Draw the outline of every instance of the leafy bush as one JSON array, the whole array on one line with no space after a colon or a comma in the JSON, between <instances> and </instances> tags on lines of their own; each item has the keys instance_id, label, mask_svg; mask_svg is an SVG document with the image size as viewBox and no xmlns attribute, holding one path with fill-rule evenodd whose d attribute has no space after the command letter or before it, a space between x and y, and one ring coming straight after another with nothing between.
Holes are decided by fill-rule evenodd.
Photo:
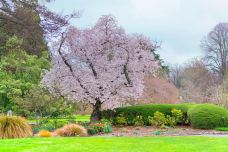
<instances>
[{"instance_id":1,"label":"leafy bush","mask_svg":"<svg viewBox=\"0 0 228 152\"><path fill-rule=\"evenodd\" d=\"M109 121L105 119L104 121L104 119L99 122L90 124L88 126L84 126L87 128L88 132L88 134L92 135L100 133L108 133L112 132L112 127L110 121Z\"/></svg>"},{"instance_id":2,"label":"leafy bush","mask_svg":"<svg viewBox=\"0 0 228 152\"><path fill-rule=\"evenodd\" d=\"M107 109L109 110L105 110L101 111L102 118L104 119L108 119L108 120L112 119L116 116L116 112L113 110Z\"/></svg>"},{"instance_id":3,"label":"leafy bush","mask_svg":"<svg viewBox=\"0 0 228 152\"><path fill-rule=\"evenodd\" d=\"M100 123L106 124L110 124L111 126L112 122L110 120L106 119L102 119L101 118Z\"/></svg>"},{"instance_id":4,"label":"leafy bush","mask_svg":"<svg viewBox=\"0 0 228 152\"><path fill-rule=\"evenodd\" d=\"M86 136L88 136L87 130L82 126L81 125L73 124L69 124L67 125L66 125L60 129L58 129L58 131L54 133L55 135L60 136L69 136L67 137L72 136L83 136L81 137Z\"/></svg>"},{"instance_id":5,"label":"leafy bush","mask_svg":"<svg viewBox=\"0 0 228 152\"><path fill-rule=\"evenodd\" d=\"M21 117L13 116L0 116L0 138L22 138L32 136L32 132L31 127L30 127L25 119Z\"/></svg>"},{"instance_id":6,"label":"leafy bush","mask_svg":"<svg viewBox=\"0 0 228 152\"><path fill-rule=\"evenodd\" d=\"M105 125L103 129L103 132L106 133L111 133L112 131L112 126L108 124L109 125Z\"/></svg>"},{"instance_id":7,"label":"leafy bush","mask_svg":"<svg viewBox=\"0 0 228 152\"><path fill-rule=\"evenodd\" d=\"M148 116L148 125L152 125L154 120L152 116Z\"/></svg>"},{"instance_id":8,"label":"leafy bush","mask_svg":"<svg viewBox=\"0 0 228 152\"><path fill-rule=\"evenodd\" d=\"M175 108L175 109L180 110L183 112L183 117L181 122L178 123L185 123L187 119L187 112L190 107L194 105L192 104L147 104L145 105L140 105L132 106L117 108L112 111L103 111L102 114L103 114L102 117L107 119L111 119L115 120L115 118L120 116L120 115L124 116L120 118L124 119L123 118L127 119L128 126L129 125L134 125L134 120L136 117L137 116L142 116L143 120L145 125L149 125L148 116L153 117L154 114L157 110L165 115L172 115L171 111Z\"/></svg>"},{"instance_id":9,"label":"leafy bush","mask_svg":"<svg viewBox=\"0 0 228 152\"><path fill-rule=\"evenodd\" d=\"M173 127L176 126L179 121L183 118L183 114L181 110L173 109L171 111L171 117L170 115L166 115L166 116L162 113L158 111L156 112L155 113L153 117L149 116L148 119L148 121L150 125L154 125L160 127L164 127L166 125Z\"/></svg>"},{"instance_id":10,"label":"leafy bush","mask_svg":"<svg viewBox=\"0 0 228 152\"><path fill-rule=\"evenodd\" d=\"M171 115L167 115L166 118L166 125L171 126L169 127L174 127L177 123L176 119L175 118L170 116Z\"/></svg>"},{"instance_id":11,"label":"leafy bush","mask_svg":"<svg viewBox=\"0 0 228 152\"><path fill-rule=\"evenodd\" d=\"M93 127L89 127L87 130L89 135L94 135L100 132L95 128Z\"/></svg>"},{"instance_id":12,"label":"leafy bush","mask_svg":"<svg viewBox=\"0 0 228 152\"><path fill-rule=\"evenodd\" d=\"M164 114L158 111L154 113L154 117L151 118L150 121L151 124L159 127L164 127L166 123L166 118Z\"/></svg>"},{"instance_id":13,"label":"leafy bush","mask_svg":"<svg viewBox=\"0 0 228 152\"><path fill-rule=\"evenodd\" d=\"M33 125L33 129L32 127L34 133L37 133L42 130L53 131L56 129L55 126L56 125L49 120L50 119L44 118L39 120L38 119L38 124L34 126Z\"/></svg>"},{"instance_id":14,"label":"leafy bush","mask_svg":"<svg viewBox=\"0 0 228 152\"><path fill-rule=\"evenodd\" d=\"M136 118L134 120L134 125L137 126L143 126L144 124L143 117L139 115L140 116L136 116Z\"/></svg>"},{"instance_id":15,"label":"leafy bush","mask_svg":"<svg viewBox=\"0 0 228 152\"><path fill-rule=\"evenodd\" d=\"M38 132L40 133L36 134L40 137L51 137L52 135L52 133L46 130L42 130Z\"/></svg>"},{"instance_id":16,"label":"leafy bush","mask_svg":"<svg viewBox=\"0 0 228 152\"><path fill-rule=\"evenodd\" d=\"M174 108L174 109L171 110L171 115L174 120L175 120L175 124L180 123L178 122L182 122L183 116L183 112L180 110Z\"/></svg>"},{"instance_id":17,"label":"leafy bush","mask_svg":"<svg viewBox=\"0 0 228 152\"><path fill-rule=\"evenodd\" d=\"M196 105L189 109L188 114L190 122L192 126L192 127L202 129L213 129L217 127L224 127L228 126L228 112L223 108L215 105L209 104L199 104L201 105Z\"/></svg>"},{"instance_id":18,"label":"leafy bush","mask_svg":"<svg viewBox=\"0 0 228 152\"><path fill-rule=\"evenodd\" d=\"M166 116L166 124L169 126L173 127L177 125L177 123L179 123L183 121L183 114L181 110L178 110L174 108L174 109L171 110L171 116L169 115Z\"/></svg>"},{"instance_id":19,"label":"leafy bush","mask_svg":"<svg viewBox=\"0 0 228 152\"><path fill-rule=\"evenodd\" d=\"M54 131L54 130L62 127L67 124L70 124L75 123L75 120L71 119L66 120L56 119L52 119L44 118L40 120L39 120L38 124L33 127L33 132L36 133L42 130Z\"/></svg>"},{"instance_id":20,"label":"leafy bush","mask_svg":"<svg viewBox=\"0 0 228 152\"><path fill-rule=\"evenodd\" d=\"M127 121L126 117L125 117L121 114L115 118L115 124L118 125L123 126L127 125Z\"/></svg>"},{"instance_id":21,"label":"leafy bush","mask_svg":"<svg viewBox=\"0 0 228 152\"><path fill-rule=\"evenodd\" d=\"M33 132L36 133L42 130L52 131L56 130L55 129L52 124L43 124L39 125L36 125L32 127Z\"/></svg>"},{"instance_id":22,"label":"leafy bush","mask_svg":"<svg viewBox=\"0 0 228 152\"><path fill-rule=\"evenodd\" d=\"M100 123L96 123L94 124L90 124L89 126L95 129L97 133L102 133L103 131L104 126L105 128L105 124Z\"/></svg>"},{"instance_id":23,"label":"leafy bush","mask_svg":"<svg viewBox=\"0 0 228 152\"><path fill-rule=\"evenodd\" d=\"M30 112L26 107L22 106L24 101L23 99L29 90L38 85L41 79L40 75L41 75L42 70L47 69L49 69L51 64L48 58L48 54L47 56L38 57L34 55L30 55L23 50L16 48L18 47L13 45L15 44L9 44L12 46L9 48L15 48L15 51L11 51L9 52L3 56L1 56L0 65L1 68L0 73L0 106L4 113L5 112L9 110L13 110L16 114L25 116L29 114ZM21 103L19 106L17 101L21 101ZM14 40L18 42L17 38Z\"/></svg>"},{"instance_id":24,"label":"leafy bush","mask_svg":"<svg viewBox=\"0 0 228 152\"><path fill-rule=\"evenodd\" d=\"M112 132L112 128L111 124L112 124L110 120L106 119L102 119L100 122L104 124L103 131L103 133L111 133Z\"/></svg>"},{"instance_id":25,"label":"leafy bush","mask_svg":"<svg viewBox=\"0 0 228 152\"><path fill-rule=\"evenodd\" d=\"M53 119L53 120L49 122L53 127L53 128L58 129L56 128L60 128L67 124L71 124L69 123L73 121L68 121L67 119L67 121L55 119Z\"/></svg>"},{"instance_id":26,"label":"leafy bush","mask_svg":"<svg viewBox=\"0 0 228 152\"><path fill-rule=\"evenodd\" d=\"M58 97L60 98L55 97L47 90L46 89L39 86L36 86L27 91L23 98L16 98L14 99L17 104L21 109L20 113L18 110L19 115L20 114L21 114L29 116L34 116L38 115L42 117L49 117L53 118L62 117L73 115L75 111L78 107L77 103L73 103L67 102L64 98Z\"/></svg>"}]
</instances>

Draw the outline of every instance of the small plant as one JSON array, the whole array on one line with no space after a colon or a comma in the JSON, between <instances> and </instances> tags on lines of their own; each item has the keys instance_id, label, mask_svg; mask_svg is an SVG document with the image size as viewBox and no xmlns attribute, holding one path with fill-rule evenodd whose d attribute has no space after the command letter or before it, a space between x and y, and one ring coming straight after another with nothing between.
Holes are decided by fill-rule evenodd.
<instances>
[{"instance_id":1,"label":"small plant","mask_svg":"<svg viewBox=\"0 0 228 152\"><path fill-rule=\"evenodd\" d=\"M149 121L152 126L153 125L160 127L162 127L162 129L165 125L167 121L166 122L166 118L164 114L158 111L157 110L154 114L154 117L151 118L150 116Z\"/></svg>"},{"instance_id":2,"label":"small plant","mask_svg":"<svg viewBox=\"0 0 228 152\"><path fill-rule=\"evenodd\" d=\"M175 125L180 122L183 121L183 112L180 110L174 108L174 109L171 110L171 115L173 119L174 119L176 124Z\"/></svg>"},{"instance_id":3,"label":"small plant","mask_svg":"<svg viewBox=\"0 0 228 152\"><path fill-rule=\"evenodd\" d=\"M69 122L65 122L57 119L52 120L54 121L47 123L51 125L49 126L51 126L55 129L63 127L64 125L68 123Z\"/></svg>"},{"instance_id":4,"label":"small plant","mask_svg":"<svg viewBox=\"0 0 228 152\"><path fill-rule=\"evenodd\" d=\"M154 120L152 116L148 116L148 121L149 125L153 125L153 122Z\"/></svg>"},{"instance_id":5,"label":"small plant","mask_svg":"<svg viewBox=\"0 0 228 152\"><path fill-rule=\"evenodd\" d=\"M162 131L159 130L157 131L151 133L155 135L160 135Z\"/></svg>"},{"instance_id":6,"label":"small plant","mask_svg":"<svg viewBox=\"0 0 228 152\"><path fill-rule=\"evenodd\" d=\"M120 115L116 117L116 124L122 126L128 125L127 124L127 120L121 113Z\"/></svg>"},{"instance_id":7,"label":"small plant","mask_svg":"<svg viewBox=\"0 0 228 152\"><path fill-rule=\"evenodd\" d=\"M33 127L32 129L34 133L37 133L42 130L52 131L56 130L55 129L52 124L46 123L48 124L40 124Z\"/></svg>"},{"instance_id":8,"label":"small plant","mask_svg":"<svg viewBox=\"0 0 228 152\"><path fill-rule=\"evenodd\" d=\"M22 138L32 136L32 130L28 123L27 124L27 120L21 117L13 116L0 116L0 138Z\"/></svg>"},{"instance_id":9,"label":"small plant","mask_svg":"<svg viewBox=\"0 0 228 152\"><path fill-rule=\"evenodd\" d=\"M174 127L177 123L176 119L175 118L170 116L171 115L167 115L166 118L166 124L171 127Z\"/></svg>"},{"instance_id":10,"label":"small plant","mask_svg":"<svg viewBox=\"0 0 228 152\"><path fill-rule=\"evenodd\" d=\"M58 136L88 136L87 130L83 127L83 126L75 124L69 124L67 125L66 125L63 127L59 129L58 129L57 133L56 130L54 134Z\"/></svg>"},{"instance_id":11,"label":"small plant","mask_svg":"<svg viewBox=\"0 0 228 152\"><path fill-rule=\"evenodd\" d=\"M52 137L52 133L46 130L41 130L40 132L39 130L38 136L41 137Z\"/></svg>"},{"instance_id":12,"label":"small plant","mask_svg":"<svg viewBox=\"0 0 228 152\"><path fill-rule=\"evenodd\" d=\"M110 120L106 119L101 119L100 123L104 124L108 124L111 125L112 123Z\"/></svg>"},{"instance_id":13,"label":"small plant","mask_svg":"<svg viewBox=\"0 0 228 152\"><path fill-rule=\"evenodd\" d=\"M99 133L97 129L93 127L91 127L87 128L87 130L89 135L94 135L98 133Z\"/></svg>"},{"instance_id":14,"label":"small plant","mask_svg":"<svg viewBox=\"0 0 228 152\"><path fill-rule=\"evenodd\" d=\"M109 125L105 125L103 129L103 132L106 133L111 133L112 131L112 126L108 124Z\"/></svg>"},{"instance_id":15,"label":"small plant","mask_svg":"<svg viewBox=\"0 0 228 152\"><path fill-rule=\"evenodd\" d=\"M98 133L102 133L103 131L103 129L105 125L103 124L94 124L90 126L92 127L96 130L97 130Z\"/></svg>"},{"instance_id":16,"label":"small plant","mask_svg":"<svg viewBox=\"0 0 228 152\"><path fill-rule=\"evenodd\" d=\"M143 126L144 124L143 117L139 115L140 116L136 116L136 118L134 120L134 125L137 126Z\"/></svg>"},{"instance_id":17,"label":"small plant","mask_svg":"<svg viewBox=\"0 0 228 152\"><path fill-rule=\"evenodd\" d=\"M105 119L101 120L101 121L96 123L92 123L87 126L85 126L87 129L88 130L88 134L92 135L100 133L108 133L112 132L112 128L111 123L109 120Z\"/></svg>"}]
</instances>

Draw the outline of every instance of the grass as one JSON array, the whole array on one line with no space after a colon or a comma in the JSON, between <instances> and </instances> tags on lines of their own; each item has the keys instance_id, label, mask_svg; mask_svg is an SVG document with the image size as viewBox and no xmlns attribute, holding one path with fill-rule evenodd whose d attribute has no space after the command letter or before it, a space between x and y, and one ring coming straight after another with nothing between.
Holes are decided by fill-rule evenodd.
<instances>
[{"instance_id":1,"label":"grass","mask_svg":"<svg viewBox=\"0 0 228 152\"><path fill-rule=\"evenodd\" d=\"M61 138L36 138L14 139L8 139L0 140L0 152L73 152L71 151L80 152L133 152L194 152L192 151L201 152L227 152L228 146L228 138L210 137L198 137L193 137L83 137Z\"/></svg>"},{"instance_id":2,"label":"grass","mask_svg":"<svg viewBox=\"0 0 228 152\"><path fill-rule=\"evenodd\" d=\"M76 115L74 119L78 122L79 121L83 122L87 122L90 121L90 115ZM51 118L48 120L52 121L56 119L64 121L64 120L68 120L70 118ZM29 119L29 122L32 123L36 122L36 120L34 119Z\"/></svg>"},{"instance_id":3,"label":"grass","mask_svg":"<svg viewBox=\"0 0 228 152\"><path fill-rule=\"evenodd\" d=\"M86 122L90 121L90 115L76 115L76 121L79 121Z\"/></svg>"},{"instance_id":4,"label":"grass","mask_svg":"<svg viewBox=\"0 0 228 152\"><path fill-rule=\"evenodd\" d=\"M215 128L215 130L220 131L228 131L228 127L219 127Z\"/></svg>"}]
</instances>

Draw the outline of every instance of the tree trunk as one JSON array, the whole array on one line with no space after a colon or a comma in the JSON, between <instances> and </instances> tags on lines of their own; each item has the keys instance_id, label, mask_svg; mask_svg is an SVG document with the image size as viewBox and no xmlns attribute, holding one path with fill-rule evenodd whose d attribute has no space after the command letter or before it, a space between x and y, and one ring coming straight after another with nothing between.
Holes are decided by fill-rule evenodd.
<instances>
[{"instance_id":1,"label":"tree trunk","mask_svg":"<svg viewBox=\"0 0 228 152\"><path fill-rule=\"evenodd\" d=\"M90 121L93 122L101 120L101 104L102 104L100 100L98 98L96 102L94 106L93 104L93 111L90 118Z\"/></svg>"}]
</instances>

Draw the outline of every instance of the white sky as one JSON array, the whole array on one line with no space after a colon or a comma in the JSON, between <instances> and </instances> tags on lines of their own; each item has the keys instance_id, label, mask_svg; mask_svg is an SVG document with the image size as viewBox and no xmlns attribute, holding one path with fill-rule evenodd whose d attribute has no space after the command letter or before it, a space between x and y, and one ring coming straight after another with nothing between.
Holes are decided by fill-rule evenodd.
<instances>
[{"instance_id":1,"label":"white sky","mask_svg":"<svg viewBox=\"0 0 228 152\"><path fill-rule=\"evenodd\" d=\"M172 64L185 62L192 58L201 56L203 53L200 48L200 42L203 36L205 36L218 22L228 22L228 0L58 0L48 5L54 11L68 13L74 10L79 10L83 12L81 18L73 20L72 24L78 27L82 28L94 25L101 15L110 14L114 15L117 19L119 24L125 29L127 33L142 33L147 36L152 40L161 41L162 43L162 48L159 53L166 63L170 63Z\"/></svg>"}]
</instances>

